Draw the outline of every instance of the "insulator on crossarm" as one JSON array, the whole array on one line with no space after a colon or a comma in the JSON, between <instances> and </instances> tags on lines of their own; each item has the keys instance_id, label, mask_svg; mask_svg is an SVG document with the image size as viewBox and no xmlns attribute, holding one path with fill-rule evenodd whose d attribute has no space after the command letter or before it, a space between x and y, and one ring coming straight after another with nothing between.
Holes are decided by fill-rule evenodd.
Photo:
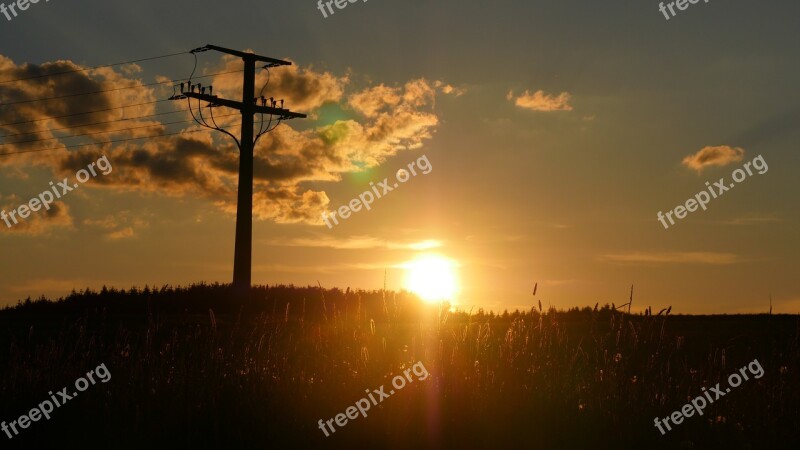
<instances>
[{"instance_id":1,"label":"insulator on crossarm","mask_svg":"<svg viewBox=\"0 0 800 450\"><path fill-rule=\"evenodd\" d=\"M206 89L204 86L201 90L201 94L203 94L204 96Z\"/></svg>"},{"instance_id":2,"label":"insulator on crossarm","mask_svg":"<svg viewBox=\"0 0 800 450\"><path fill-rule=\"evenodd\" d=\"M180 85L180 89L181 93L184 93L185 84L183 81Z\"/></svg>"},{"instance_id":3,"label":"insulator on crossarm","mask_svg":"<svg viewBox=\"0 0 800 450\"><path fill-rule=\"evenodd\" d=\"M209 86L209 95L213 95L213 86Z\"/></svg>"},{"instance_id":4,"label":"insulator on crossarm","mask_svg":"<svg viewBox=\"0 0 800 450\"><path fill-rule=\"evenodd\" d=\"M281 109L283 109L284 101L283 99L280 100L281 106L280 105Z\"/></svg>"}]
</instances>

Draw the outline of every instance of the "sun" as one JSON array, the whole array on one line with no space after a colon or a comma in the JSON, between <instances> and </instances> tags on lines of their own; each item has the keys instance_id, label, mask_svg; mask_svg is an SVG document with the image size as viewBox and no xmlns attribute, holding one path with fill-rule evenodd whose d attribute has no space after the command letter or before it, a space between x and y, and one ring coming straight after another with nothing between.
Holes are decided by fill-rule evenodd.
<instances>
[{"instance_id":1,"label":"sun","mask_svg":"<svg viewBox=\"0 0 800 450\"><path fill-rule=\"evenodd\" d=\"M429 302L444 301L453 301L459 289L456 262L436 254L424 254L402 265L406 272L404 287Z\"/></svg>"}]
</instances>

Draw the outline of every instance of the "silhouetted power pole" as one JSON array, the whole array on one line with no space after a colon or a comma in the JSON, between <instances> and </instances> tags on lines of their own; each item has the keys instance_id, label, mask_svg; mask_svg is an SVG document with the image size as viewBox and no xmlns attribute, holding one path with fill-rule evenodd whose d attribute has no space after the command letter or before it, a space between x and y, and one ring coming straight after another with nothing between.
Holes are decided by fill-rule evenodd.
<instances>
[{"instance_id":1,"label":"silhouetted power pole","mask_svg":"<svg viewBox=\"0 0 800 450\"><path fill-rule=\"evenodd\" d=\"M255 97L255 69L258 62L266 63L264 69L292 64L290 62L211 45L192 50L193 54L212 50L240 57L244 63L242 98L241 102L219 98L213 94L213 86L204 87L200 84L191 84L191 78L187 84L188 91L183 89L185 84L181 83L181 95L172 96L172 99L188 98L191 114L200 125L226 133L236 141L240 151L240 157L234 261L233 285L238 288L247 289L251 287L252 243L252 211L254 147L259 137L275 128L269 128L274 117L278 117L275 127L282 121L294 118L306 118L305 114L296 113L283 108L283 100L280 100L280 107L276 107L277 100ZM239 139L221 127L217 126L213 116L213 107L226 107L240 111L242 119ZM213 126L208 124L199 105L200 101L207 102ZM261 129L254 139L254 114L261 114ZM199 120L192 109L191 99L197 99ZM269 125L263 130L264 114L270 116Z\"/></svg>"}]
</instances>

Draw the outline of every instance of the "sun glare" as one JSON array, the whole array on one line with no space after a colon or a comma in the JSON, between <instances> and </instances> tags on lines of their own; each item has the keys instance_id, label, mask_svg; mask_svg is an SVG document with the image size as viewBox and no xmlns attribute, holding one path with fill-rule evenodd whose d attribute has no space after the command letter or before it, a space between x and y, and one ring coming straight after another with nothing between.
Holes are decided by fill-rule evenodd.
<instances>
[{"instance_id":1,"label":"sun glare","mask_svg":"<svg viewBox=\"0 0 800 450\"><path fill-rule=\"evenodd\" d=\"M404 288L418 295L425 300L431 302L446 300L452 302L459 289L456 264L451 260L436 254L425 254L403 265L406 272Z\"/></svg>"}]
</instances>

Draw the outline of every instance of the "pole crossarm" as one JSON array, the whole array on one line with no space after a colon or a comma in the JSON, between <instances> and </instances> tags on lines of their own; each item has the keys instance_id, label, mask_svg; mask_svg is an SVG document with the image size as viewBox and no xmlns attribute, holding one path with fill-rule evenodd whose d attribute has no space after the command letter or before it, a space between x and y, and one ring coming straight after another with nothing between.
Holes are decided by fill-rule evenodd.
<instances>
[{"instance_id":1,"label":"pole crossarm","mask_svg":"<svg viewBox=\"0 0 800 450\"><path fill-rule=\"evenodd\" d=\"M207 45L190 51L195 57L195 70L197 62L197 53L213 50L242 58L244 64L241 101L225 99L213 94L213 86L193 85L191 75L187 83L180 83L180 94L174 91L171 100L187 99L191 115L199 125L221 131L234 139L239 147L239 180L237 194L236 232L234 249L233 286L245 292L250 289L252 278L252 227L254 148L259 137L275 128L284 120L296 118L307 118L306 114L297 113L283 108L284 101L262 96L256 97L254 83L257 62L267 63L262 67L268 71L272 67L292 65L291 62L211 45ZM217 125L212 109L219 106L230 108L240 112L242 120L239 138ZM208 103L209 112L213 127L207 122L200 101ZM257 135L254 130L254 114L261 114L261 121ZM196 99L199 119L195 115L192 105L191 99ZM270 116L266 129L263 128L265 115ZM271 127L275 117L278 123Z\"/></svg>"},{"instance_id":2,"label":"pole crossarm","mask_svg":"<svg viewBox=\"0 0 800 450\"><path fill-rule=\"evenodd\" d=\"M259 55L253 53L249 53L212 45L210 44L192 51L202 51L213 50L229 54L240 57L243 59L247 59L255 61L259 61L269 63L270 67L288 65L292 65L291 62L268 57Z\"/></svg>"},{"instance_id":3,"label":"pole crossarm","mask_svg":"<svg viewBox=\"0 0 800 450\"><path fill-rule=\"evenodd\" d=\"M242 102L235 101L221 98L215 95L202 94L189 92L184 92L183 95L190 98L193 98L204 101L216 106L223 106L241 111L245 109L245 107ZM259 106L254 104L249 107L253 113L257 113L268 114L278 116L285 120L293 118L306 118L307 114L296 113L287 109L268 107L270 106Z\"/></svg>"}]
</instances>

